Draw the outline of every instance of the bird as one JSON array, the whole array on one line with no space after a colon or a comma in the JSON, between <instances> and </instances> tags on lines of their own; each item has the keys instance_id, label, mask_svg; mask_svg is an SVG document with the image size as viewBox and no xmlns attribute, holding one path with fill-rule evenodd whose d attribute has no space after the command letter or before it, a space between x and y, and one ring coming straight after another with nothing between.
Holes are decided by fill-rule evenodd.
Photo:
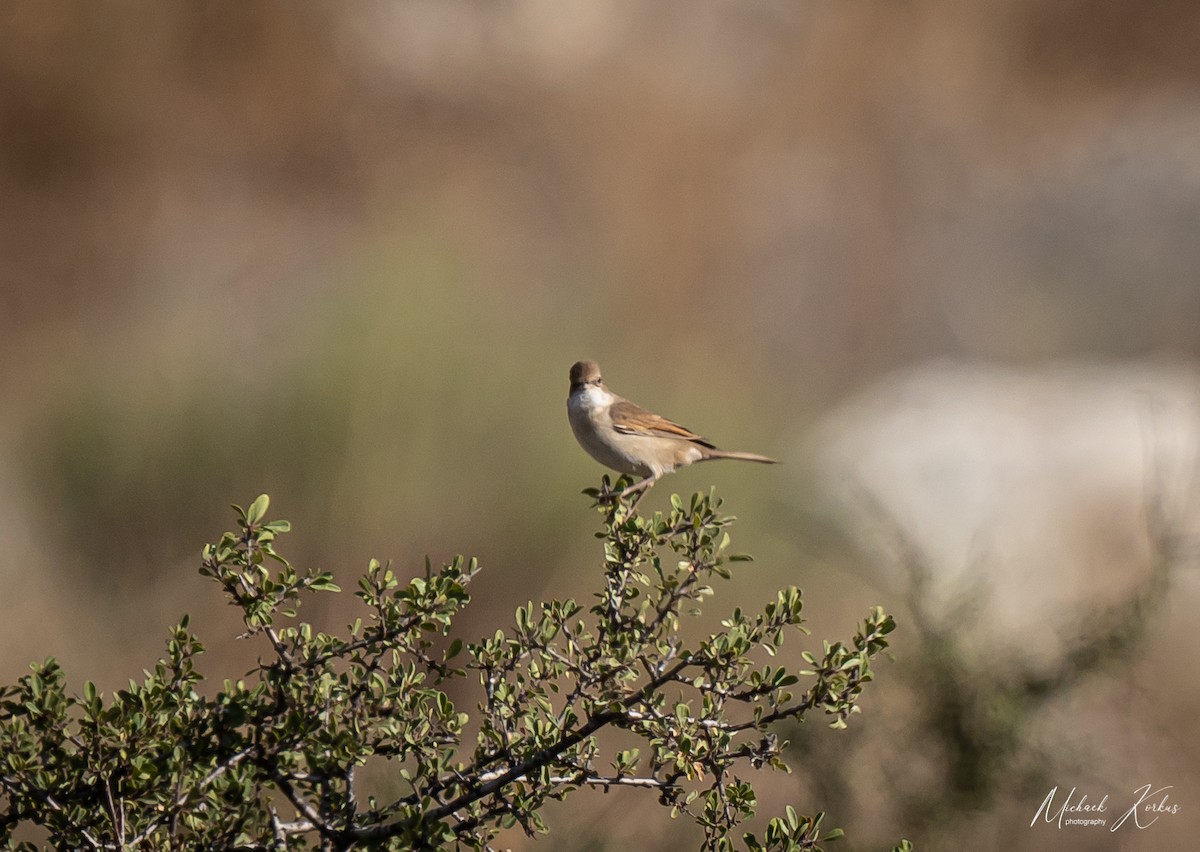
<instances>
[{"instance_id":1,"label":"bird","mask_svg":"<svg viewBox=\"0 0 1200 852\"><path fill-rule=\"evenodd\" d=\"M624 474L644 478L621 491L621 497L648 490L664 475L696 462L728 458L775 465L776 459L754 453L722 450L705 438L670 420L647 410L613 393L605 384L598 364L591 360L581 360L572 365L569 372L570 390L567 402L568 416L575 438L585 451L603 465Z\"/></svg>"}]
</instances>

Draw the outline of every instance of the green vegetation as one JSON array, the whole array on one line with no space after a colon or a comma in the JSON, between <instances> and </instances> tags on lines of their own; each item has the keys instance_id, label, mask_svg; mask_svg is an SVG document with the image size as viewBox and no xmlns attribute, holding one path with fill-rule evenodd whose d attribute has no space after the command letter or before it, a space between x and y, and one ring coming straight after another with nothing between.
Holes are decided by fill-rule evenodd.
<instances>
[{"instance_id":1,"label":"green vegetation","mask_svg":"<svg viewBox=\"0 0 1200 852\"><path fill-rule=\"evenodd\" d=\"M500 831L517 827L532 835L547 832L542 806L587 786L654 795L673 816L690 819L702 828L704 849L816 850L842 832L822 827L823 814L800 816L790 807L755 834L744 831L757 806L750 775L765 767L786 770L774 723L816 714L843 728L895 623L876 607L848 643L825 643L821 654L803 653L803 670L776 664L787 635L803 629L801 592L787 587L755 614L735 610L704 640L685 644L679 626L747 556L728 553L730 521L711 494L671 499L672 511L643 518L615 495L607 479L590 493L603 517L604 584L590 608L569 599L519 607L513 627L473 644L451 636L455 616L469 601L468 588L480 567L462 557L406 582L374 560L357 585L363 614L339 637L297 620L297 609L308 595L339 592L330 574L296 570L275 549L289 522L267 520L266 494L238 513L238 529L204 548L201 573L218 583L266 655L251 673L205 695L196 665L203 648L184 619L172 631L166 654L143 679L106 698L88 681L79 696L66 692L64 671L51 659L0 692L0 839L10 848L35 848L17 836L30 825L57 848L102 849L393 849L488 848ZM470 694L471 713L451 697Z\"/></svg>"}]
</instances>

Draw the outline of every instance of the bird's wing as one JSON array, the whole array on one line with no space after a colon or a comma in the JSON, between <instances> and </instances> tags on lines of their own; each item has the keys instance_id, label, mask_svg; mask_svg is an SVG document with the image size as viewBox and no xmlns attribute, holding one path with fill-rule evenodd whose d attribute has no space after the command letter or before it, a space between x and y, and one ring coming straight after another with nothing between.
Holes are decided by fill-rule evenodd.
<instances>
[{"instance_id":1,"label":"bird's wing","mask_svg":"<svg viewBox=\"0 0 1200 852\"><path fill-rule=\"evenodd\" d=\"M686 428L672 421L648 411L626 400L620 400L612 404L610 412L613 428L618 432L631 435L641 435L686 440L711 448L716 448L710 442Z\"/></svg>"}]
</instances>

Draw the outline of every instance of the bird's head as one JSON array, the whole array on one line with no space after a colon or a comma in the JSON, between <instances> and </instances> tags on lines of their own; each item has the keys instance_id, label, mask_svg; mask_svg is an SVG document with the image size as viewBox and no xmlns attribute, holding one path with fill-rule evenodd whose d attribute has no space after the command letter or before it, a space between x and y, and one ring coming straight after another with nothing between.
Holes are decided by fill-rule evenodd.
<instances>
[{"instance_id":1,"label":"bird's head","mask_svg":"<svg viewBox=\"0 0 1200 852\"><path fill-rule=\"evenodd\" d=\"M571 367L569 375L570 379L570 390L572 394L581 389L590 386L603 387L603 382L599 366L594 360L583 360L577 362Z\"/></svg>"}]
</instances>

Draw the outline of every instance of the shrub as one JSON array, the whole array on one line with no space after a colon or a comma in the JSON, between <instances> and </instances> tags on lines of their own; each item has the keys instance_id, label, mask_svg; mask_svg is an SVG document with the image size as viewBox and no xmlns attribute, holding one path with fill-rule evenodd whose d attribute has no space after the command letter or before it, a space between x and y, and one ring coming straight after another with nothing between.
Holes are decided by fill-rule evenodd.
<instances>
[{"instance_id":1,"label":"shrub","mask_svg":"<svg viewBox=\"0 0 1200 852\"><path fill-rule=\"evenodd\" d=\"M775 662L787 635L804 629L800 590L787 587L755 614L735 609L708 638L688 644L681 636L680 625L747 556L728 553L730 521L712 495L672 496L670 512L641 517L603 481L588 493L603 516L604 583L590 608L573 600L531 603L516 610L515 626L468 645L450 632L480 567L463 557L406 581L374 560L356 586L363 613L343 635L327 634L296 618L306 596L340 591L329 573L296 570L275 548L289 522L267 519L267 495L237 510L238 528L204 548L200 572L218 584L266 655L251 673L206 696L196 662L204 649L183 618L171 632L165 655L142 679L106 698L88 681L79 695L67 693L64 671L51 658L0 692L0 838L11 848L33 848L13 838L18 825L40 825L57 848L109 849L487 848L499 831L516 825L531 835L546 832L542 807L585 786L634 788L655 795L672 816L689 818L702 828L705 849L815 850L842 832L821 827L823 815L801 816L790 807L757 835L738 831L756 809L755 788L738 773L748 767L786 769L774 723L819 714L844 727L895 622L876 607L848 643L828 643L799 670ZM481 689L471 713L454 703L446 690L456 678ZM355 776L370 760L391 781L375 790Z\"/></svg>"}]
</instances>

